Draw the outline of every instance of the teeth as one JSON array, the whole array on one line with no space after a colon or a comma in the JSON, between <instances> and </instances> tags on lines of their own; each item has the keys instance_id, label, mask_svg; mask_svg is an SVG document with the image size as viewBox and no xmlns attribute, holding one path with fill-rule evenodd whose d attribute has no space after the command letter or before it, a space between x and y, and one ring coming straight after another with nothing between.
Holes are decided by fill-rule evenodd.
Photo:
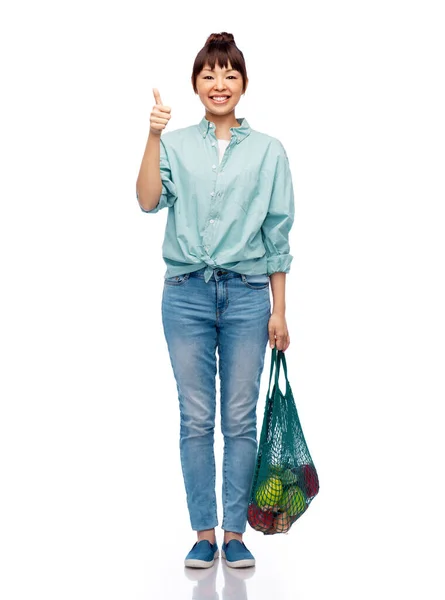
<instances>
[{"instance_id":1,"label":"teeth","mask_svg":"<svg viewBox=\"0 0 445 600\"><path fill-rule=\"evenodd\" d=\"M225 100L229 97L225 96L223 96L219 97L215 96L211 98L214 100L218 101L222 101Z\"/></svg>"}]
</instances>

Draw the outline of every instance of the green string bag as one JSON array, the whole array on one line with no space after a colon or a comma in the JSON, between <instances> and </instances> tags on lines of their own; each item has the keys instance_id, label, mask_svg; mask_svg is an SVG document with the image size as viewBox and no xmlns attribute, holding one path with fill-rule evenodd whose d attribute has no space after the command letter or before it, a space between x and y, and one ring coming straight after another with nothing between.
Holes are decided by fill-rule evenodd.
<instances>
[{"instance_id":1,"label":"green string bag","mask_svg":"<svg viewBox=\"0 0 445 600\"><path fill-rule=\"evenodd\" d=\"M304 437L288 377L284 352L273 347L272 352L269 385L253 480L250 495L247 519L250 526L256 530L268 535L279 533L287 533L295 521L304 513L319 490L318 476ZM285 395L280 391L278 382L282 362L286 383ZM274 366L275 376L274 386L271 395L270 388Z\"/></svg>"}]
</instances>

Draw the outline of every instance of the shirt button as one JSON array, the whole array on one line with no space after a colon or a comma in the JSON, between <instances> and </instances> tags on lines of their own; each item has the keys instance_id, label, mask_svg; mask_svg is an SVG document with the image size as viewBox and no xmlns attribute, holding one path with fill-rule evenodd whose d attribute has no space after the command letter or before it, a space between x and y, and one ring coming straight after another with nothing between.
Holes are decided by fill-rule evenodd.
<instances>
[{"instance_id":1,"label":"shirt button","mask_svg":"<svg viewBox=\"0 0 445 600\"><path fill-rule=\"evenodd\" d=\"M216 169L216 165L212 165L212 169Z\"/></svg>"},{"instance_id":2,"label":"shirt button","mask_svg":"<svg viewBox=\"0 0 445 600\"><path fill-rule=\"evenodd\" d=\"M215 142L211 142L213 143L210 145L215 146Z\"/></svg>"},{"instance_id":3,"label":"shirt button","mask_svg":"<svg viewBox=\"0 0 445 600\"><path fill-rule=\"evenodd\" d=\"M209 223L210 222L212 225L214 223L214 219L210 219Z\"/></svg>"},{"instance_id":4,"label":"shirt button","mask_svg":"<svg viewBox=\"0 0 445 600\"><path fill-rule=\"evenodd\" d=\"M215 194L215 192L211 192L211 194L209 195L214 196Z\"/></svg>"}]
</instances>

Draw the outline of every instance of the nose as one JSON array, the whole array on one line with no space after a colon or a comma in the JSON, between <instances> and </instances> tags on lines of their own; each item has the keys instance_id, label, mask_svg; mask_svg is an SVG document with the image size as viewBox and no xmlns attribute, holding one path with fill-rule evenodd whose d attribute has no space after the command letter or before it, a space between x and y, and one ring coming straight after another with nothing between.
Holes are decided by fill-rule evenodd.
<instances>
[{"instance_id":1,"label":"nose","mask_svg":"<svg viewBox=\"0 0 445 600\"><path fill-rule=\"evenodd\" d=\"M225 85L223 81L217 81L215 85L215 89L219 91L219 90L223 90L225 89Z\"/></svg>"}]
</instances>

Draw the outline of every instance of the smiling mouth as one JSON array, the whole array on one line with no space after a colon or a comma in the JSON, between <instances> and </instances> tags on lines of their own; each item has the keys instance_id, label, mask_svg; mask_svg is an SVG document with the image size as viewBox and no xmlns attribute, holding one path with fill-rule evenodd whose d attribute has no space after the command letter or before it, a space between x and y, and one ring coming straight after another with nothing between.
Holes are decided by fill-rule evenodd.
<instances>
[{"instance_id":1,"label":"smiling mouth","mask_svg":"<svg viewBox=\"0 0 445 600\"><path fill-rule=\"evenodd\" d=\"M229 100L230 96L226 96L224 95L220 96L216 96L216 95L209 98L216 104L223 104L227 102Z\"/></svg>"}]
</instances>

